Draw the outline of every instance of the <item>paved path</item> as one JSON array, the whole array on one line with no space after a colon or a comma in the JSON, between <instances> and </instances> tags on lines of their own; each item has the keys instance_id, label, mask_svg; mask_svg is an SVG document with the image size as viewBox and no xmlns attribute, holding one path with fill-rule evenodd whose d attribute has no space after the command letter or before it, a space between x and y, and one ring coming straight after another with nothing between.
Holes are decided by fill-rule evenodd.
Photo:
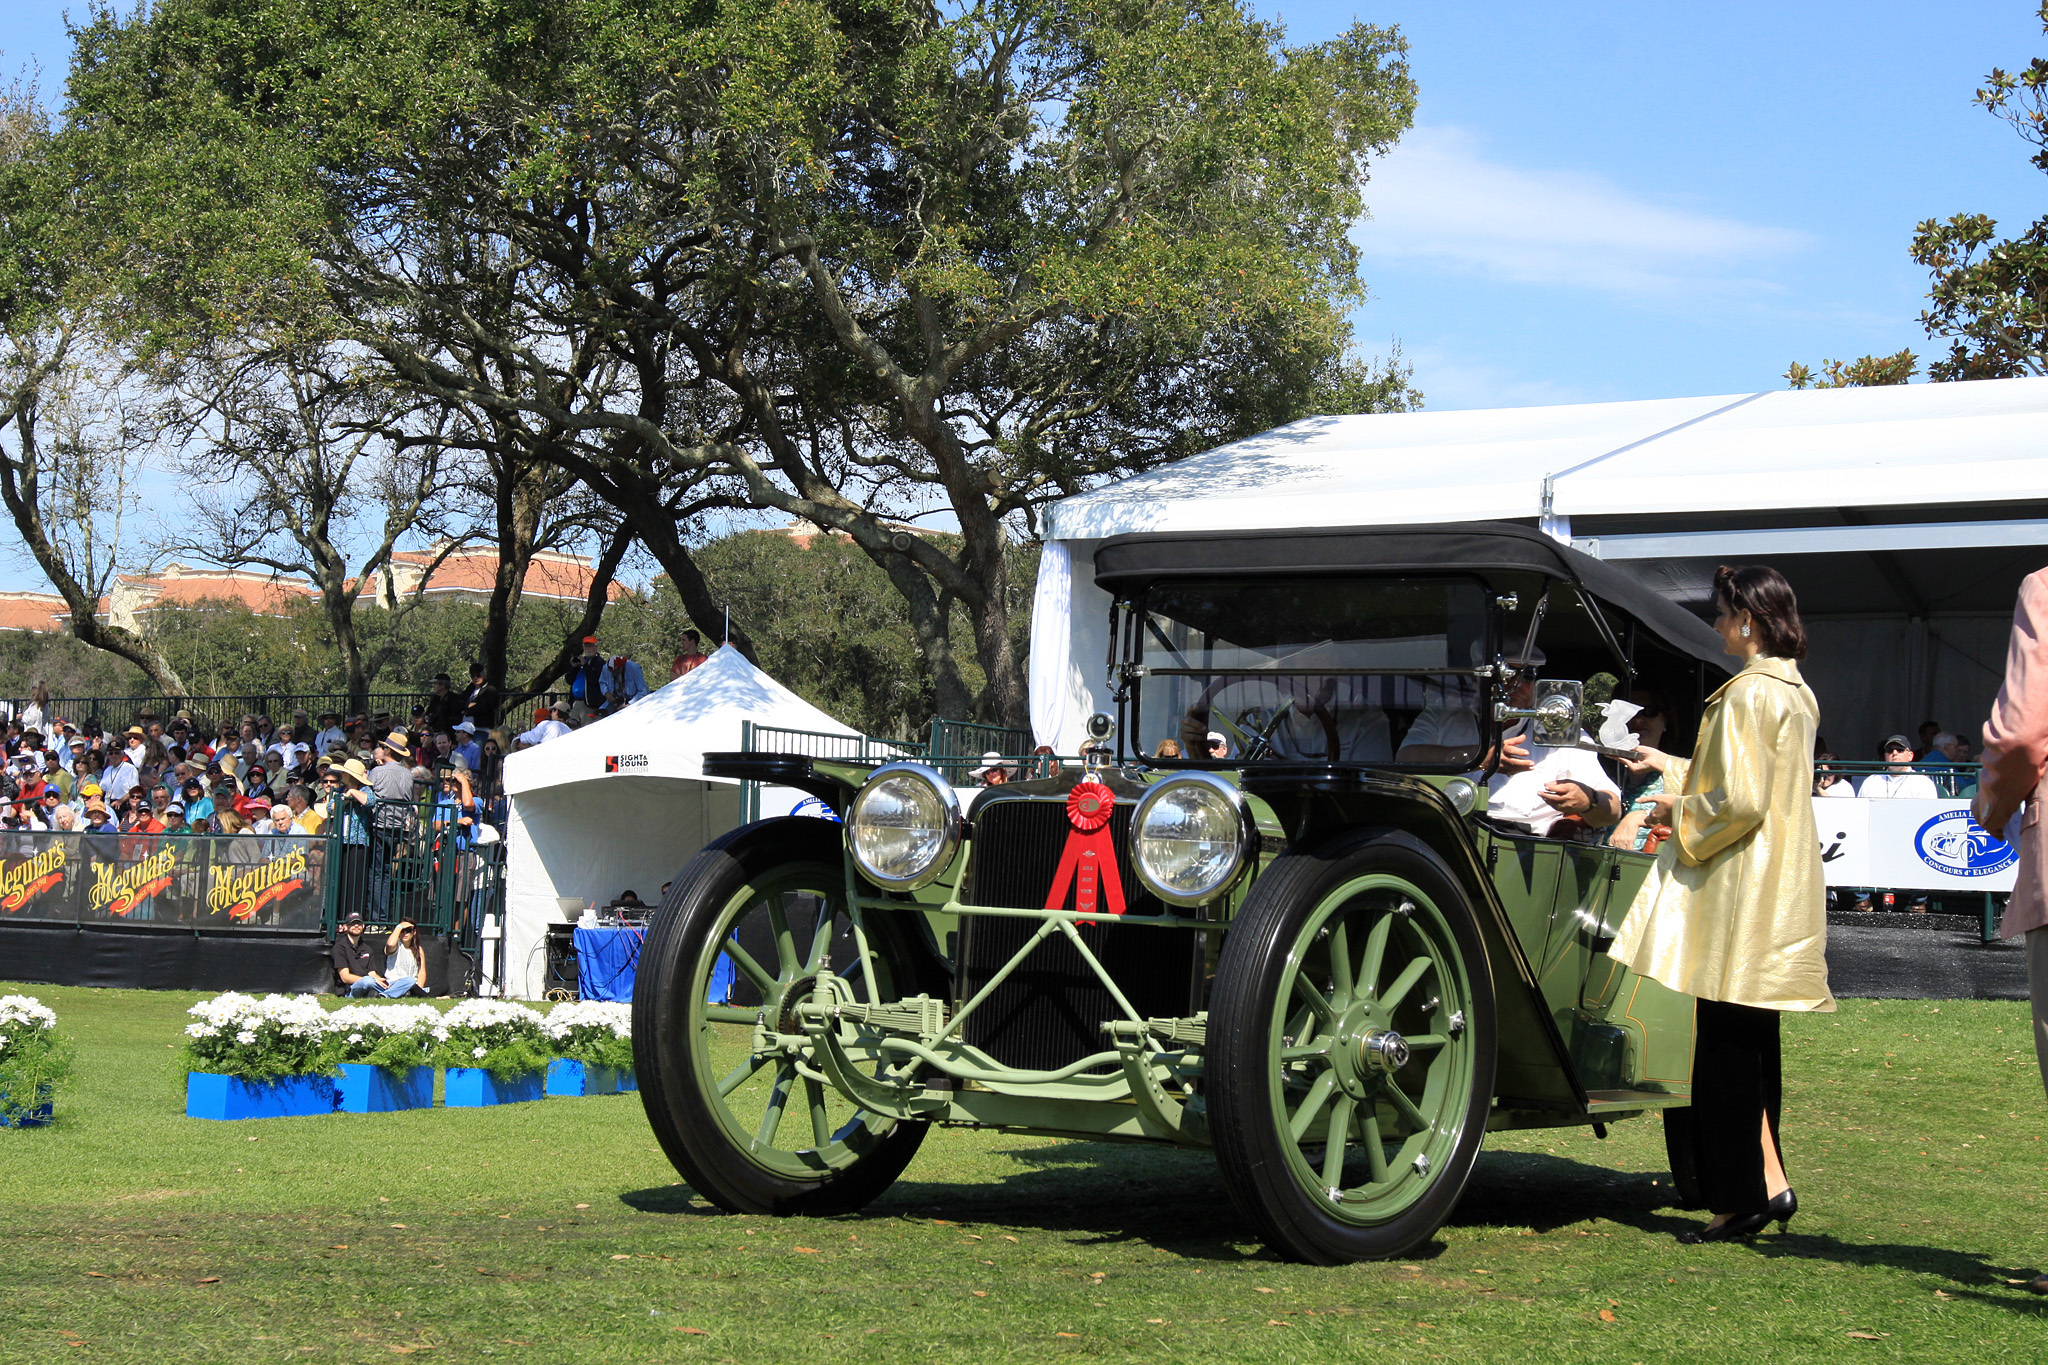
<instances>
[{"instance_id":1,"label":"paved path","mask_svg":"<svg viewBox=\"0 0 2048 1365\"><path fill-rule=\"evenodd\" d=\"M2026 999L2028 992L2023 948L2019 939L1980 943L1978 931L1959 916L1830 915L1828 950L1830 986L1836 996L1917 999Z\"/></svg>"}]
</instances>

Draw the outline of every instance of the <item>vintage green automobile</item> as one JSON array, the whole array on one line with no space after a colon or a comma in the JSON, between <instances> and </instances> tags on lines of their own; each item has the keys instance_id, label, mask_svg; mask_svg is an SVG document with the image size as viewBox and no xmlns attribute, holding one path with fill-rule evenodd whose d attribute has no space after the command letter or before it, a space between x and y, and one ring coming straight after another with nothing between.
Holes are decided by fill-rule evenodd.
<instances>
[{"instance_id":1,"label":"vintage green automobile","mask_svg":"<svg viewBox=\"0 0 2048 1365\"><path fill-rule=\"evenodd\" d=\"M706 847L678 874L647 936L635 989L634 1036L640 1090L656 1136L693 1189L725 1208L751 1214L825 1214L859 1209L899 1176L932 1123L1212 1148L1239 1209L1276 1252L1319 1264L1401 1255L1433 1235L1459 1200L1488 1129L1604 1124L1688 1103L1694 1000L1627 971L1603 953L1652 859L1555 828L1544 835L1488 817L1488 775L1511 722L1566 745L1582 739L1578 683L1528 680L1533 659L1562 680L1607 673L1622 695L1648 685L1683 714L1722 676L1720 641L1701 621L1614 568L1518 525L1474 524L1338 532L1119 536L1096 549L1095 578L1114 600L1107 665L1118 714L1096 716L1083 766L1043 760L1044 774L960 797L935 769L912 761L871 767L795 754L710 754L706 772L798 788L821 797L844 821L789 816L744 826ZM1165 739L1200 757L1156 757ZM1221 759L1205 754L1211 730L1226 736Z\"/></svg>"}]
</instances>

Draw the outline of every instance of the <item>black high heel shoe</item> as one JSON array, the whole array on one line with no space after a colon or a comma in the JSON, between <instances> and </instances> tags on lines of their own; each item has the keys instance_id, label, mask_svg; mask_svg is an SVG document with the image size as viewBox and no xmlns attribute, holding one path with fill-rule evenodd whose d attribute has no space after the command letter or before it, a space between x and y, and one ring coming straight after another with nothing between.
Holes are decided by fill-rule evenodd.
<instances>
[{"instance_id":1,"label":"black high heel shoe","mask_svg":"<svg viewBox=\"0 0 2048 1365\"><path fill-rule=\"evenodd\" d=\"M1677 1241L1687 1245L1694 1245L1746 1239L1762 1231L1773 1221L1779 1222L1781 1233L1789 1224L1789 1219L1797 1212L1798 1203L1795 1191L1789 1187L1758 1210L1733 1216L1720 1225L1698 1228L1679 1234Z\"/></svg>"}]
</instances>

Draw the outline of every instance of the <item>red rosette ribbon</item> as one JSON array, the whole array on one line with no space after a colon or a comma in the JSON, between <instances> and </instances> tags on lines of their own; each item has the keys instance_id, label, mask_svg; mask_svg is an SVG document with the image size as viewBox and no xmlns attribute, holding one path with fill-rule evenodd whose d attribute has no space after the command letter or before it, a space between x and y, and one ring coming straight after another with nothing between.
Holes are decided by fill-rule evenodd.
<instances>
[{"instance_id":1,"label":"red rosette ribbon","mask_svg":"<svg viewBox=\"0 0 2048 1365\"><path fill-rule=\"evenodd\" d=\"M1074 910L1085 915L1101 910L1121 916L1126 910L1109 823L1114 811L1114 794L1103 783L1091 778L1076 784L1068 796L1066 814L1073 831L1068 837L1044 908L1064 910L1070 888L1074 896Z\"/></svg>"}]
</instances>

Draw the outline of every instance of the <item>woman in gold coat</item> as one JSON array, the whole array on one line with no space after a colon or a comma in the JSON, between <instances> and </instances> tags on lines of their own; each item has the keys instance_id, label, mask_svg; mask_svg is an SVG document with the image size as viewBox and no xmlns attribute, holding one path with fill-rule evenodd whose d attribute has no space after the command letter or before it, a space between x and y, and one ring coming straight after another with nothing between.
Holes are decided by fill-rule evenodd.
<instances>
[{"instance_id":1,"label":"woman in gold coat","mask_svg":"<svg viewBox=\"0 0 2048 1365\"><path fill-rule=\"evenodd\" d=\"M1742 669L1709 699L1690 762L1646 747L1632 769L1663 771L1666 785L1649 820L1674 830L1608 951L1635 972L1697 998L1692 1105L1700 1184L1713 1221L1681 1236L1681 1242L1717 1241L1753 1235L1772 1221L1787 1222L1798 1206L1780 1159L1780 1012L1834 1010L1827 982L1825 884L1811 800L1818 705L1797 669L1807 644L1791 587L1773 568L1723 566L1715 573L1716 628Z\"/></svg>"}]
</instances>

